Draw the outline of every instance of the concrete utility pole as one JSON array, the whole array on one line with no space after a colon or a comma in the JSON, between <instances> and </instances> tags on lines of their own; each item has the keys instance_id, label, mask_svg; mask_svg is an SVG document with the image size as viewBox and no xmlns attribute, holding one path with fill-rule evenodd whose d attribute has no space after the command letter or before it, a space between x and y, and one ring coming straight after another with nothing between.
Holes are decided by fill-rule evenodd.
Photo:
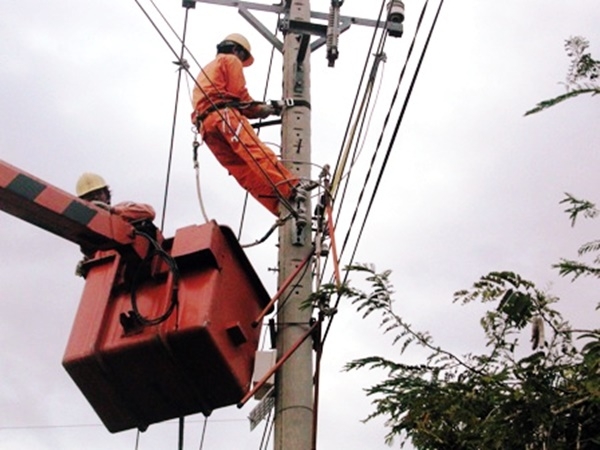
<instances>
[{"instance_id":1,"label":"concrete utility pole","mask_svg":"<svg viewBox=\"0 0 600 450\"><path fill-rule=\"evenodd\" d=\"M338 56L338 37L353 24L386 29L391 36L400 37L403 31L404 8L402 0L388 0L388 16L384 22L340 15L340 8L345 0L331 0L329 13L312 12L310 6L310 0L283 0L277 5L234 0L183 0L184 4L197 2L236 7L239 13L266 39L277 49L283 53L283 89L282 96L286 101L282 116L282 160L296 178L309 181L311 174L310 53L324 46L329 67L333 67ZM274 450L313 450L313 341L309 336L291 355L276 372L275 393L275 423ZM310 261L299 273L290 286L279 298L278 306L276 347L278 362L291 354L289 350L306 337L311 325L312 310L301 308L301 304L311 296L313 284L312 267ZM278 283L281 287L307 259L312 251L312 207L309 193L304 202L295 203L299 217L288 221L280 228L279 239ZM252 14L251 10L274 12L280 15L279 29L285 34L283 43L274 35ZM290 212L281 205L281 218ZM326 25L311 20L326 21ZM317 37L311 42L311 36Z\"/></svg>"},{"instance_id":2,"label":"concrete utility pole","mask_svg":"<svg viewBox=\"0 0 600 450\"><path fill-rule=\"evenodd\" d=\"M275 450L310 450L312 441L313 389L312 339L309 338L297 349L276 374L275 426L274 443ZM312 312L308 309L301 310L300 305L312 293L312 270L310 262L306 271L301 271L298 280L280 297L277 321L277 354L278 360L307 333ZM298 106L285 109L282 117L282 160L295 176L301 179L309 179L311 166L311 114L309 106ZM283 98L310 102L310 49L308 45L309 35L290 32L285 35L283 53ZM279 230L279 281L280 285L300 266L312 249L311 216L312 208L309 194L305 203L305 225L298 234L298 221L290 220ZM291 0L288 20L306 23L310 22L310 0ZM282 215L288 211L282 206Z\"/></svg>"}]
</instances>

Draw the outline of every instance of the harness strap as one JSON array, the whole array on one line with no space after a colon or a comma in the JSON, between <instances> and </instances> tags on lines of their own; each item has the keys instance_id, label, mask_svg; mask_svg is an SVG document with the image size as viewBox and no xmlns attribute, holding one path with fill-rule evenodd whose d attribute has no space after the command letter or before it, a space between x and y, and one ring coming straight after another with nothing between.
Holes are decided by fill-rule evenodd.
<instances>
[{"instance_id":1,"label":"harness strap","mask_svg":"<svg viewBox=\"0 0 600 450\"><path fill-rule=\"evenodd\" d=\"M230 107L239 108L241 104L239 101L231 101L228 102L213 104L205 110L200 114L196 114L195 122L199 124L201 122L210 114L215 111L223 109Z\"/></svg>"}]
</instances>

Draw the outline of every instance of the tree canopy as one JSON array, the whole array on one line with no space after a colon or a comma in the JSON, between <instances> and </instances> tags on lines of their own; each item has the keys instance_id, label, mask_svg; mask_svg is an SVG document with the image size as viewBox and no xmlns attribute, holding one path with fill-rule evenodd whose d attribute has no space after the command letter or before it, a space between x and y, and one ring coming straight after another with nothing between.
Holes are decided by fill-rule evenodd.
<instances>
[{"instance_id":1,"label":"tree canopy","mask_svg":"<svg viewBox=\"0 0 600 450\"><path fill-rule=\"evenodd\" d=\"M378 356L372 356L347 363L346 370L381 369L386 375L382 381L366 389L375 409L366 418L384 417L389 428L386 441L391 444L396 438L404 445L408 438L417 449L595 449L600 447L600 330L577 329L565 320L557 308L559 299L511 271L492 272L483 276L470 287L454 293L454 301L465 306L479 301L488 307L480 322L486 339L486 351L478 354L457 355L435 344L430 334L417 331L394 311L389 270L379 273L371 265L354 265L347 270L363 274L371 286L367 292L347 286L326 285L310 299L322 308L334 294L349 297L364 317L378 314L383 332L393 335L393 344L399 346L402 354L413 345L422 346L427 355L421 364L406 364ZM566 41L565 47L571 60L566 82L567 93L540 103L525 115L536 113L581 94L600 92L598 79L600 64L587 51L589 44L585 38L575 37ZM578 256L593 255L593 263L576 260L561 260L555 266L561 275L576 278L583 276L600 277L600 239L581 246ZM599 214L595 204L567 193L563 201L573 226L578 217L593 218ZM530 335L524 344L523 333Z\"/></svg>"}]
</instances>

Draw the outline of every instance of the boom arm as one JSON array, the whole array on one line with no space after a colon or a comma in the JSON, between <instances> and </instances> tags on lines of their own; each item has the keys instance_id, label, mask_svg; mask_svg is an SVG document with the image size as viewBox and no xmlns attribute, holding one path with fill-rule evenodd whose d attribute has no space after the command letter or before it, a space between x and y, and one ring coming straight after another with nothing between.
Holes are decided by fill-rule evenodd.
<instances>
[{"instance_id":1,"label":"boom arm","mask_svg":"<svg viewBox=\"0 0 600 450\"><path fill-rule=\"evenodd\" d=\"M148 248L148 241L136 235L133 226L122 218L53 186L5 162L0 159L0 209L72 242L99 250L115 249L122 253L131 253L134 257L143 258Z\"/></svg>"}]
</instances>

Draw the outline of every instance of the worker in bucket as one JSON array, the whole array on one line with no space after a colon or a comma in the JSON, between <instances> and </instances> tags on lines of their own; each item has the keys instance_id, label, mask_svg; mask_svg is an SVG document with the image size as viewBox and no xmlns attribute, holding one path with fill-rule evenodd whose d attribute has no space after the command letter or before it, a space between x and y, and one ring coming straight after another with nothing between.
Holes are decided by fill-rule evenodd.
<instances>
[{"instance_id":1,"label":"worker in bucket","mask_svg":"<svg viewBox=\"0 0 600 450\"><path fill-rule=\"evenodd\" d=\"M197 78L192 100L194 109L192 119L203 139L222 166L226 168L239 184L272 213L279 216L279 198L290 199L294 194L294 189L299 182L277 158L273 151L260 140L250 124L247 118L265 118L278 112L273 105L254 101L247 91L243 68L251 65L254 60L248 40L240 34L235 33L229 35L217 45L217 57L202 69Z\"/></svg>"},{"instance_id":2,"label":"worker in bucket","mask_svg":"<svg viewBox=\"0 0 600 450\"><path fill-rule=\"evenodd\" d=\"M113 206L111 204L111 192L109 187L104 178L97 174L88 172L81 175L77 181L76 186L76 194L80 199L91 202L95 205L121 217L135 226L143 223L146 227L155 217L155 211L152 206L146 204L127 201L121 202ZM83 263L92 257L95 253L95 249L84 248L82 245L81 250L84 255L83 260L79 262L76 271L76 275L85 276L82 267ZM150 227L155 227L151 223Z\"/></svg>"},{"instance_id":3,"label":"worker in bucket","mask_svg":"<svg viewBox=\"0 0 600 450\"><path fill-rule=\"evenodd\" d=\"M86 172L81 175L78 180L76 186L76 190L77 196L83 200L88 201L117 215L130 222L135 222L145 220L154 220L155 216L155 212L152 206L145 204L127 201L111 206L111 192L109 186L101 176L94 173Z\"/></svg>"}]
</instances>

